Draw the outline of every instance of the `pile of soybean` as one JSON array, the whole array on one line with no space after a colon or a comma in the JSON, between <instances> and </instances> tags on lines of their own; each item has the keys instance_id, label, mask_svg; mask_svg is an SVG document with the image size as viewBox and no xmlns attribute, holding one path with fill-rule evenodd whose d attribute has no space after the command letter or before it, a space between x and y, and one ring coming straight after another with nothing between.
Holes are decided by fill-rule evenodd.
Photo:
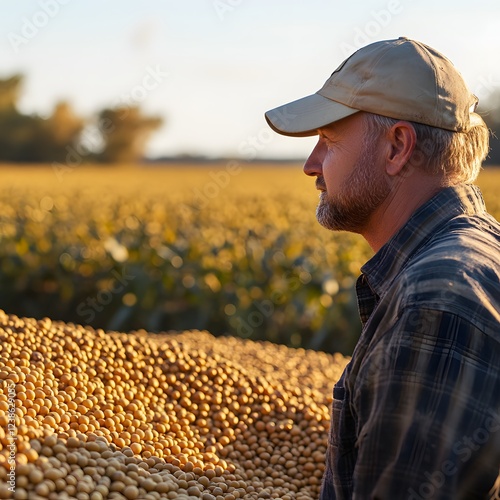
<instances>
[{"instance_id":1,"label":"pile of soybean","mask_svg":"<svg viewBox=\"0 0 500 500\"><path fill-rule=\"evenodd\" d=\"M338 379L346 361L345 357L228 337L214 337L206 332L195 331L162 334L106 332L72 324L16 317L0 312L0 498L31 499L127 499L131 500L184 499L222 500L272 498L287 500L317 498L323 473L332 385Z\"/></svg>"}]
</instances>

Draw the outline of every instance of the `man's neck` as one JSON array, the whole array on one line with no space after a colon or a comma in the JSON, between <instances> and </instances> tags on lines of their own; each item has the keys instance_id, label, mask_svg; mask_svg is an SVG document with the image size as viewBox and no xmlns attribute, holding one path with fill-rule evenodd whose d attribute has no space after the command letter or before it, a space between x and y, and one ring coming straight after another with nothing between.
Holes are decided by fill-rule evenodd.
<instances>
[{"instance_id":1,"label":"man's neck","mask_svg":"<svg viewBox=\"0 0 500 500\"><path fill-rule=\"evenodd\" d=\"M438 193L444 186L442 179L434 176L412 176L405 179L399 180L394 183L388 196L373 214L365 228L361 233L375 253L386 243L391 239L394 235L410 218L415 211Z\"/></svg>"}]
</instances>

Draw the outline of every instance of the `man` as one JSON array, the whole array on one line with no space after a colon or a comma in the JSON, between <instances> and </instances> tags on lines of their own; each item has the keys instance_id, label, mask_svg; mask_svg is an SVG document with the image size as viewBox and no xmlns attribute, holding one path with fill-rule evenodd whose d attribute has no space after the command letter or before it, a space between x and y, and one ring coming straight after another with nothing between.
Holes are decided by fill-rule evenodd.
<instances>
[{"instance_id":1,"label":"man","mask_svg":"<svg viewBox=\"0 0 500 500\"><path fill-rule=\"evenodd\" d=\"M363 330L351 360L334 389L330 435L321 499L483 499L493 495L500 465L500 224L487 213L479 189L472 184L488 151L488 130L475 110L477 102L450 61L429 46L406 38L374 43L359 50L340 65L317 93L267 112L266 119L275 132L290 136L320 136L304 167L305 174L315 177L320 196L316 217L327 229L359 232L374 250L375 256L363 266L356 287Z\"/></svg>"}]
</instances>

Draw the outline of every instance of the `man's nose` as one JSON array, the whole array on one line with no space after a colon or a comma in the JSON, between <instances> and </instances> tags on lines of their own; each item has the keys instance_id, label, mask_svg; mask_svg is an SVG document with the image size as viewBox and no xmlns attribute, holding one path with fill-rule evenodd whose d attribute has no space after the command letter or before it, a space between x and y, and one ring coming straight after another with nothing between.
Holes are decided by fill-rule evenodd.
<instances>
[{"instance_id":1,"label":"man's nose","mask_svg":"<svg viewBox=\"0 0 500 500\"><path fill-rule=\"evenodd\" d=\"M326 151L326 145L322 139L320 138L318 142L309 156L304 165L303 170L306 175L311 176L318 176L322 175L322 167L323 161Z\"/></svg>"}]
</instances>

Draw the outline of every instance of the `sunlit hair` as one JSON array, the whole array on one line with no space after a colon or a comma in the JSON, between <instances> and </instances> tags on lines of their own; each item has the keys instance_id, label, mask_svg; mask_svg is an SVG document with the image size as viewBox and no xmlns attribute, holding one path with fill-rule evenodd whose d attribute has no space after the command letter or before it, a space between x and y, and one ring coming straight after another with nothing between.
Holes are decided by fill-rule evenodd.
<instances>
[{"instance_id":1,"label":"sunlit hair","mask_svg":"<svg viewBox=\"0 0 500 500\"><path fill-rule=\"evenodd\" d=\"M482 118L477 125L472 127L468 132L455 132L418 123L410 122L415 129L417 140L417 145L410 161L411 165L429 174L443 174L445 185L452 185L463 183L474 183L480 171L481 165L489 152L489 131ZM365 113L368 140L375 141L386 131L400 120L369 113Z\"/></svg>"}]
</instances>

